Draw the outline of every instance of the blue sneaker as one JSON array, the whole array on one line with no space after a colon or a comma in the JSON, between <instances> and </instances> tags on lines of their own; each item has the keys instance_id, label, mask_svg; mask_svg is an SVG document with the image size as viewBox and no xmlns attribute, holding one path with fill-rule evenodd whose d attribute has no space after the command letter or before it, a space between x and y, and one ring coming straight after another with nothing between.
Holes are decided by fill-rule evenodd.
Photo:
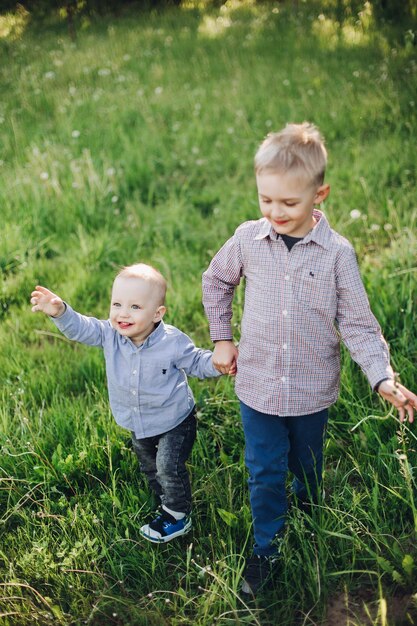
<instances>
[{"instance_id":1,"label":"blue sneaker","mask_svg":"<svg viewBox=\"0 0 417 626\"><path fill-rule=\"evenodd\" d=\"M165 543L185 534L191 529L192 525L191 518L187 515L179 520L177 520L163 509L162 512L151 522L141 527L139 532L146 540L156 543Z\"/></svg>"}]
</instances>

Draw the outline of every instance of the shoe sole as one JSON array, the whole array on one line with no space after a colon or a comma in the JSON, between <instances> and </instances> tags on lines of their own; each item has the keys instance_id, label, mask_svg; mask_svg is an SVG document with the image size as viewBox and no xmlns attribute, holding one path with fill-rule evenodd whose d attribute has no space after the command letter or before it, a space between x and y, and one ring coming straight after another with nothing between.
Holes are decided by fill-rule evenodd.
<instances>
[{"instance_id":1,"label":"shoe sole","mask_svg":"<svg viewBox=\"0 0 417 626\"><path fill-rule=\"evenodd\" d=\"M186 534L192 529L192 525L190 521L188 525L187 525L181 530L171 534L164 537L153 537L147 534L141 530L139 532L142 537L149 541L153 543L166 543L178 537Z\"/></svg>"}]
</instances>

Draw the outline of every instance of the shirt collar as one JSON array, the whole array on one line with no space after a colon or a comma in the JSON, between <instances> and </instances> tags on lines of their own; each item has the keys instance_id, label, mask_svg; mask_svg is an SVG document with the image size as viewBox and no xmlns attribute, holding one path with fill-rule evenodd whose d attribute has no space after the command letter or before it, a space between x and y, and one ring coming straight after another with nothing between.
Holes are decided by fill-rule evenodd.
<instances>
[{"instance_id":1,"label":"shirt collar","mask_svg":"<svg viewBox=\"0 0 417 626\"><path fill-rule=\"evenodd\" d=\"M326 249L330 247L331 228L323 212L317 209L313 209L313 215L317 222L314 228L310 230L300 243L306 244L312 241ZM259 221L259 233L253 238L256 240L266 239L269 235L270 239L277 240L279 236L272 227L266 218L261 218Z\"/></svg>"}]
</instances>

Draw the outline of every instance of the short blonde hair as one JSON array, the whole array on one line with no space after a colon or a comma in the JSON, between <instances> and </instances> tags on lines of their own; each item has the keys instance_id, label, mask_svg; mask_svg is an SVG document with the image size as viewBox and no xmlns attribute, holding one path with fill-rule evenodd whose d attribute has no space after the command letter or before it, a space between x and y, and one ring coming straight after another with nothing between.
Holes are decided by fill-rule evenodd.
<instances>
[{"instance_id":1,"label":"short blonde hair","mask_svg":"<svg viewBox=\"0 0 417 626\"><path fill-rule=\"evenodd\" d=\"M324 145L324 140L317 127L310 123L305 122L301 124L288 124L279 132L269 134L261 144L256 153L254 162L256 175L266 170L271 170L286 173L293 170L306 173L314 183L323 184L327 160L327 152Z\"/></svg>"},{"instance_id":2,"label":"short blonde hair","mask_svg":"<svg viewBox=\"0 0 417 626\"><path fill-rule=\"evenodd\" d=\"M143 280L150 283L155 292L155 295L158 299L158 305L165 305L165 300L167 288L167 282L160 272L151 266L143 263L139 263L123 267L119 272L115 278L135 278Z\"/></svg>"}]
</instances>

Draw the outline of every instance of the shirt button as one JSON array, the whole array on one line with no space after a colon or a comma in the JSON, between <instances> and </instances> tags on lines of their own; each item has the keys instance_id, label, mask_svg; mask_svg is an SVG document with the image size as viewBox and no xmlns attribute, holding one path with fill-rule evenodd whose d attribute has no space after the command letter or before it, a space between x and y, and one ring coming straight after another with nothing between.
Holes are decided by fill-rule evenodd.
<instances>
[{"instance_id":1,"label":"shirt button","mask_svg":"<svg viewBox=\"0 0 417 626\"><path fill-rule=\"evenodd\" d=\"M134 390L131 391L132 395L136 395L136 391Z\"/></svg>"},{"instance_id":2,"label":"shirt button","mask_svg":"<svg viewBox=\"0 0 417 626\"><path fill-rule=\"evenodd\" d=\"M281 381L284 382L286 381L286 377L284 375L282 378L281 376Z\"/></svg>"},{"instance_id":3,"label":"shirt button","mask_svg":"<svg viewBox=\"0 0 417 626\"><path fill-rule=\"evenodd\" d=\"M290 277L289 275L285 275L284 279L287 281L291 278Z\"/></svg>"},{"instance_id":4,"label":"shirt button","mask_svg":"<svg viewBox=\"0 0 417 626\"><path fill-rule=\"evenodd\" d=\"M287 350L287 345L285 342L282 346L283 350Z\"/></svg>"},{"instance_id":5,"label":"shirt button","mask_svg":"<svg viewBox=\"0 0 417 626\"><path fill-rule=\"evenodd\" d=\"M136 375L137 371L138 370L133 370L132 373L134 375Z\"/></svg>"},{"instance_id":6,"label":"shirt button","mask_svg":"<svg viewBox=\"0 0 417 626\"><path fill-rule=\"evenodd\" d=\"M288 311L287 310L283 310L282 312L283 316L287 316L288 315Z\"/></svg>"}]
</instances>

